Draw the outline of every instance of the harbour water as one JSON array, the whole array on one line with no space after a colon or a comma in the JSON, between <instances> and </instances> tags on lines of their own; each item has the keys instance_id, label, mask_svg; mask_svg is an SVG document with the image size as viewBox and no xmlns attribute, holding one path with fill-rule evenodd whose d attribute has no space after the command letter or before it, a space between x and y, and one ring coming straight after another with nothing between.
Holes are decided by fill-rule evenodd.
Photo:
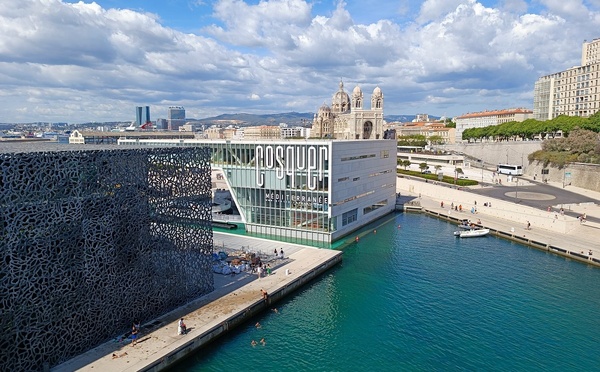
<instances>
[{"instance_id":1,"label":"harbour water","mask_svg":"<svg viewBox=\"0 0 600 372\"><path fill-rule=\"evenodd\" d=\"M470 239L458 239L453 236L454 225L420 214L399 214L393 219L344 249L343 264L276 305L278 312L267 312L173 368L178 371L270 370L283 371L367 371L385 369L404 371L492 370L503 371L588 371L600 369L600 319L600 270L554 255L490 236ZM251 346L251 341L265 338L266 345ZM254 327L260 321L261 329Z\"/></svg>"}]
</instances>

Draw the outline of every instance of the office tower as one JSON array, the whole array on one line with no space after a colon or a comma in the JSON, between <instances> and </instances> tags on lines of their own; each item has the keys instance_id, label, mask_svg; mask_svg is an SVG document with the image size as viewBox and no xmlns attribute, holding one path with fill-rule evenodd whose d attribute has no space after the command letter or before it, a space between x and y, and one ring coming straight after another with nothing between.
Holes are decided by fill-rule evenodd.
<instances>
[{"instance_id":1,"label":"office tower","mask_svg":"<svg viewBox=\"0 0 600 372\"><path fill-rule=\"evenodd\" d=\"M185 113L185 109L181 106L172 106L168 108L168 130L179 130L180 127L185 124L185 120L186 118Z\"/></svg>"},{"instance_id":2,"label":"office tower","mask_svg":"<svg viewBox=\"0 0 600 372\"><path fill-rule=\"evenodd\" d=\"M151 121L150 116L150 110L149 106L139 106L137 107L136 108L136 123L138 127L139 127Z\"/></svg>"}]
</instances>

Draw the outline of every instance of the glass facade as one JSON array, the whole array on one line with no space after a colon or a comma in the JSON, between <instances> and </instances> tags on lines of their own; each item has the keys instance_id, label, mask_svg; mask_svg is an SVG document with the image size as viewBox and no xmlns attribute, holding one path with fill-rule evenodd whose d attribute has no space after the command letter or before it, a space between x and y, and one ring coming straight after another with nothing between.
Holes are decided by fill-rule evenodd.
<instances>
[{"instance_id":1,"label":"glass facade","mask_svg":"<svg viewBox=\"0 0 600 372\"><path fill-rule=\"evenodd\" d=\"M317 240L330 240L326 237L336 227L330 222L329 207L329 155L331 149L327 141L321 144L298 142L234 142L226 141L222 143L210 143L212 167L222 170L229 184L232 195L245 221L248 231L259 233L303 239L310 236L312 240L321 235Z\"/></svg>"}]
</instances>

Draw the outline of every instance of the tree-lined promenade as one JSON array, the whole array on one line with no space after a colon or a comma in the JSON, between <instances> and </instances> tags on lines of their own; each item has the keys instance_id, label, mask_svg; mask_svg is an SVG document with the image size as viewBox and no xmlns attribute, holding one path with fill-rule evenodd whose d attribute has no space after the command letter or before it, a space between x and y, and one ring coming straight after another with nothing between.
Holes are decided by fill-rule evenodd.
<instances>
[{"instance_id":1,"label":"tree-lined promenade","mask_svg":"<svg viewBox=\"0 0 600 372\"><path fill-rule=\"evenodd\" d=\"M462 135L462 139L470 142L483 141L533 140L539 138L551 138L564 136L568 136L570 132L577 128L584 129L597 133L600 132L600 111L588 118L561 115L551 120L544 121L540 121L533 119L528 119L522 122L511 121L503 124L477 128L470 128L463 131Z\"/></svg>"},{"instance_id":2,"label":"tree-lined promenade","mask_svg":"<svg viewBox=\"0 0 600 372\"><path fill-rule=\"evenodd\" d=\"M561 167L568 163L576 162L600 164L600 111L588 118L566 116L562 116L546 121L540 121L533 119L529 119L522 122L510 122L498 125L479 128L471 128L464 131L462 135L462 139L470 142L487 141L532 140L538 138L543 138L542 149L527 156L529 161L541 161L545 166L550 165Z\"/></svg>"}]
</instances>

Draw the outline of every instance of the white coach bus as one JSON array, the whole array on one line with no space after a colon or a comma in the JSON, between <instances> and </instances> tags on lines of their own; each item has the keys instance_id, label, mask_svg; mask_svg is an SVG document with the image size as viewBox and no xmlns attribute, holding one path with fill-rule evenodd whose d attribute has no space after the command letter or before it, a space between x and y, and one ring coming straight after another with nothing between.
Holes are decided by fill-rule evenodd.
<instances>
[{"instance_id":1,"label":"white coach bus","mask_svg":"<svg viewBox=\"0 0 600 372\"><path fill-rule=\"evenodd\" d=\"M523 175L523 170L521 165L497 164L497 171L499 174L514 175Z\"/></svg>"}]
</instances>

